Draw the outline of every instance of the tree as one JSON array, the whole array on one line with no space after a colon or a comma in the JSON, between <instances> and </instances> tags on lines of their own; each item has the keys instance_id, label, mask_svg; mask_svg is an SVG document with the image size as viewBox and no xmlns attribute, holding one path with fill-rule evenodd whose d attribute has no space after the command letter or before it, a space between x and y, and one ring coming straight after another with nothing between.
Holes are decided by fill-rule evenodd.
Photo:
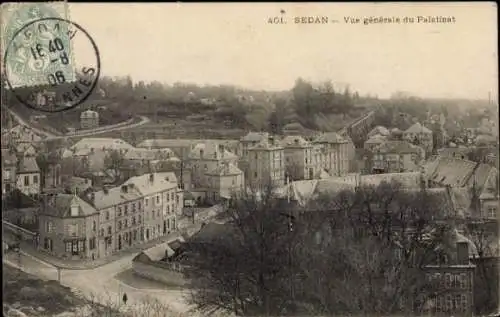
<instances>
[{"instance_id":1,"label":"tree","mask_svg":"<svg viewBox=\"0 0 500 317\"><path fill-rule=\"evenodd\" d=\"M234 200L228 211L231 221L226 225L225 232L218 233L216 238L209 239L202 241L196 240L188 242L185 262L188 267L186 274L192 282L193 291L191 301L200 309L205 312L210 312L222 310L230 311L237 315L259 315L282 314L290 304L288 298L289 291L284 292L282 280L287 278L289 265L288 258L288 248L290 240L289 222L286 216L275 216L287 208L281 202L274 199L271 190L267 189L261 194L253 193L244 195L244 198Z\"/></svg>"},{"instance_id":2,"label":"tree","mask_svg":"<svg viewBox=\"0 0 500 317\"><path fill-rule=\"evenodd\" d=\"M425 266L436 261L436 246L446 241L451 229L436 223L432 220L440 207L425 190L409 192L396 183L384 183L376 187L367 187L320 195L302 208L279 199L269 191L259 197L255 195L233 200L229 213L232 219L225 231L217 232L217 238L202 242L190 241L186 255L187 275L192 281L193 293L192 302L206 311L229 310L237 315L320 314L334 315L361 314L372 314L383 315L396 312L410 313L423 310L429 298L436 295L436 285L425 278Z\"/></svg>"},{"instance_id":3,"label":"tree","mask_svg":"<svg viewBox=\"0 0 500 317\"><path fill-rule=\"evenodd\" d=\"M125 161L124 158L123 154L118 150L111 150L106 156L104 160L104 164L105 168L110 170L113 171L113 175L115 178L115 180L121 179L120 178L122 174L121 172L124 166Z\"/></svg>"}]
</instances>

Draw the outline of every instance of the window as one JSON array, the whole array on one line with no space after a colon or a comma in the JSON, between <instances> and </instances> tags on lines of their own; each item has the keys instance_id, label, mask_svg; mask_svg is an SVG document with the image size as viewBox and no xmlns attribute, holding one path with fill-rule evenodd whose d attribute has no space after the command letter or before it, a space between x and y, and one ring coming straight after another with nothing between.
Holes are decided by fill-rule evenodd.
<instances>
[{"instance_id":1,"label":"window","mask_svg":"<svg viewBox=\"0 0 500 317\"><path fill-rule=\"evenodd\" d=\"M145 206L148 206L149 199L147 197L145 200Z\"/></svg>"},{"instance_id":2,"label":"window","mask_svg":"<svg viewBox=\"0 0 500 317\"><path fill-rule=\"evenodd\" d=\"M134 241L137 240L137 230L134 230L133 233L133 239Z\"/></svg>"},{"instance_id":3,"label":"window","mask_svg":"<svg viewBox=\"0 0 500 317\"><path fill-rule=\"evenodd\" d=\"M92 227L92 231L95 232L96 230L96 221L93 221Z\"/></svg>"},{"instance_id":4,"label":"window","mask_svg":"<svg viewBox=\"0 0 500 317\"><path fill-rule=\"evenodd\" d=\"M70 242L66 242L65 245L65 251L67 252L71 252L72 248L72 243Z\"/></svg>"},{"instance_id":5,"label":"window","mask_svg":"<svg viewBox=\"0 0 500 317\"><path fill-rule=\"evenodd\" d=\"M100 232L100 236L104 236L104 229L101 229Z\"/></svg>"},{"instance_id":6,"label":"window","mask_svg":"<svg viewBox=\"0 0 500 317\"><path fill-rule=\"evenodd\" d=\"M122 222L120 221L118 221L117 228L119 230L123 229L122 228Z\"/></svg>"},{"instance_id":7,"label":"window","mask_svg":"<svg viewBox=\"0 0 500 317\"><path fill-rule=\"evenodd\" d=\"M105 219L108 220L109 220L110 216L110 214L108 210L107 210L105 214Z\"/></svg>"},{"instance_id":8,"label":"window","mask_svg":"<svg viewBox=\"0 0 500 317\"><path fill-rule=\"evenodd\" d=\"M159 204L160 202L160 197L158 194L156 197L156 203Z\"/></svg>"},{"instance_id":9,"label":"window","mask_svg":"<svg viewBox=\"0 0 500 317\"><path fill-rule=\"evenodd\" d=\"M446 288L450 288L451 286L453 276L449 273L446 273L445 276L445 286Z\"/></svg>"},{"instance_id":10,"label":"window","mask_svg":"<svg viewBox=\"0 0 500 317\"><path fill-rule=\"evenodd\" d=\"M172 228L175 229L176 227L175 218L173 218L172 221Z\"/></svg>"},{"instance_id":11,"label":"window","mask_svg":"<svg viewBox=\"0 0 500 317\"><path fill-rule=\"evenodd\" d=\"M254 176L256 179L257 175L257 172L254 172Z\"/></svg>"},{"instance_id":12,"label":"window","mask_svg":"<svg viewBox=\"0 0 500 317\"><path fill-rule=\"evenodd\" d=\"M141 202L138 202L138 208L140 211L141 207Z\"/></svg>"},{"instance_id":13,"label":"window","mask_svg":"<svg viewBox=\"0 0 500 317\"><path fill-rule=\"evenodd\" d=\"M451 310L453 309L453 305L452 296L453 295L449 294L447 295L446 296L446 310L450 311Z\"/></svg>"},{"instance_id":14,"label":"window","mask_svg":"<svg viewBox=\"0 0 500 317\"><path fill-rule=\"evenodd\" d=\"M122 211L121 207L118 207L117 210L117 217L120 217L122 215Z\"/></svg>"},{"instance_id":15,"label":"window","mask_svg":"<svg viewBox=\"0 0 500 317\"><path fill-rule=\"evenodd\" d=\"M96 239L95 237L90 239L89 240L89 248L90 250L94 250L96 247Z\"/></svg>"},{"instance_id":16,"label":"window","mask_svg":"<svg viewBox=\"0 0 500 317\"><path fill-rule=\"evenodd\" d=\"M81 252L84 251L85 247L85 243L84 242L86 241L80 240L78 242L78 247L77 251Z\"/></svg>"},{"instance_id":17,"label":"window","mask_svg":"<svg viewBox=\"0 0 500 317\"><path fill-rule=\"evenodd\" d=\"M125 219L124 223L124 227L127 228L128 226L128 219Z\"/></svg>"},{"instance_id":18,"label":"window","mask_svg":"<svg viewBox=\"0 0 500 317\"><path fill-rule=\"evenodd\" d=\"M132 203L132 212L136 212L136 204L134 203Z\"/></svg>"},{"instance_id":19,"label":"window","mask_svg":"<svg viewBox=\"0 0 500 317\"><path fill-rule=\"evenodd\" d=\"M173 191L171 194L171 200L173 201L175 197L175 193Z\"/></svg>"},{"instance_id":20,"label":"window","mask_svg":"<svg viewBox=\"0 0 500 317\"><path fill-rule=\"evenodd\" d=\"M465 312L468 311L468 304L467 295L463 294L461 296L461 310Z\"/></svg>"},{"instance_id":21,"label":"window","mask_svg":"<svg viewBox=\"0 0 500 317\"><path fill-rule=\"evenodd\" d=\"M111 235L112 233L112 227L110 226L108 226L108 235Z\"/></svg>"},{"instance_id":22,"label":"window","mask_svg":"<svg viewBox=\"0 0 500 317\"><path fill-rule=\"evenodd\" d=\"M152 213L152 217L154 220L155 216L155 212L153 209Z\"/></svg>"},{"instance_id":23,"label":"window","mask_svg":"<svg viewBox=\"0 0 500 317\"><path fill-rule=\"evenodd\" d=\"M124 215L127 215L128 213L128 205L125 205L124 208Z\"/></svg>"},{"instance_id":24,"label":"window","mask_svg":"<svg viewBox=\"0 0 500 317\"><path fill-rule=\"evenodd\" d=\"M25 176L24 179L24 186L29 186L29 176Z\"/></svg>"},{"instance_id":25,"label":"window","mask_svg":"<svg viewBox=\"0 0 500 317\"><path fill-rule=\"evenodd\" d=\"M160 210L157 210L157 217L160 217Z\"/></svg>"},{"instance_id":26,"label":"window","mask_svg":"<svg viewBox=\"0 0 500 317\"><path fill-rule=\"evenodd\" d=\"M51 233L53 230L53 223L50 221L49 220L46 224L46 231L47 233Z\"/></svg>"},{"instance_id":27,"label":"window","mask_svg":"<svg viewBox=\"0 0 500 317\"><path fill-rule=\"evenodd\" d=\"M461 273L460 276L460 280L459 278L460 284L460 288L465 289L467 288L467 274L465 273Z\"/></svg>"},{"instance_id":28,"label":"window","mask_svg":"<svg viewBox=\"0 0 500 317\"><path fill-rule=\"evenodd\" d=\"M170 197L168 193L166 193L165 197L166 195L166 201L169 202L170 201Z\"/></svg>"},{"instance_id":29,"label":"window","mask_svg":"<svg viewBox=\"0 0 500 317\"><path fill-rule=\"evenodd\" d=\"M138 215L138 222L140 225L141 221L141 215Z\"/></svg>"},{"instance_id":30,"label":"window","mask_svg":"<svg viewBox=\"0 0 500 317\"><path fill-rule=\"evenodd\" d=\"M39 176L35 175L33 177L33 182L34 184L38 184L38 177Z\"/></svg>"},{"instance_id":31,"label":"window","mask_svg":"<svg viewBox=\"0 0 500 317\"><path fill-rule=\"evenodd\" d=\"M134 217L132 217L132 225L135 225L136 223L136 218Z\"/></svg>"},{"instance_id":32,"label":"window","mask_svg":"<svg viewBox=\"0 0 500 317\"><path fill-rule=\"evenodd\" d=\"M179 196L176 196L176 204L180 203L179 202Z\"/></svg>"},{"instance_id":33,"label":"window","mask_svg":"<svg viewBox=\"0 0 500 317\"><path fill-rule=\"evenodd\" d=\"M497 216L497 211L495 206L489 206L488 209L488 218L496 218Z\"/></svg>"},{"instance_id":34,"label":"window","mask_svg":"<svg viewBox=\"0 0 500 317\"><path fill-rule=\"evenodd\" d=\"M171 206L167 205L167 213L170 213L170 207Z\"/></svg>"}]
</instances>

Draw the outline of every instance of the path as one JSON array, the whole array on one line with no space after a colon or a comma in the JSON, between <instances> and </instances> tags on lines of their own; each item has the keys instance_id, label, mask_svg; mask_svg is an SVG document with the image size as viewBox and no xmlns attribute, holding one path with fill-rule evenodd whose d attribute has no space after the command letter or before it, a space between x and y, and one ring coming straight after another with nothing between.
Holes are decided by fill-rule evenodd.
<instances>
[{"instance_id":1,"label":"path","mask_svg":"<svg viewBox=\"0 0 500 317\"><path fill-rule=\"evenodd\" d=\"M117 131L135 128L150 122L150 119L144 116L140 116L140 121L138 122L121 126L116 126L108 128L102 127L104 129L87 132L79 133L78 132L74 134L68 135L58 136L54 134L34 127L25 120L20 116L9 108L5 107L14 118L20 124L28 127L38 134L43 135L47 137L47 139L59 139L66 138L83 137L88 136L105 133L113 131Z\"/></svg>"}]
</instances>

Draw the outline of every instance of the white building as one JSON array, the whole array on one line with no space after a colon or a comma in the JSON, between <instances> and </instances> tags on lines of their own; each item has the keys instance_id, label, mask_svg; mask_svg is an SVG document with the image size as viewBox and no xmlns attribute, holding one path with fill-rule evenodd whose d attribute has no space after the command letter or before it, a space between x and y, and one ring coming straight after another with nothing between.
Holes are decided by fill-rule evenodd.
<instances>
[{"instance_id":1,"label":"white building","mask_svg":"<svg viewBox=\"0 0 500 317\"><path fill-rule=\"evenodd\" d=\"M28 157L23 157L19 163L17 171L17 177L16 186L20 191L26 195L35 195L40 193L40 170L34 157Z\"/></svg>"}]
</instances>

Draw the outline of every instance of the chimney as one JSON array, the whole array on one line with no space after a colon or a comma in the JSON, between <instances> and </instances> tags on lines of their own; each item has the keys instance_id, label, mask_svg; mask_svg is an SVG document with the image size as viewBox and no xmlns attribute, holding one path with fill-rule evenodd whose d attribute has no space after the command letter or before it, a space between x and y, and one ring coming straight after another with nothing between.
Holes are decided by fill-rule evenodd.
<instances>
[{"instance_id":1,"label":"chimney","mask_svg":"<svg viewBox=\"0 0 500 317\"><path fill-rule=\"evenodd\" d=\"M154 175L152 172L149 176L149 180L151 183L154 182Z\"/></svg>"},{"instance_id":2,"label":"chimney","mask_svg":"<svg viewBox=\"0 0 500 317\"><path fill-rule=\"evenodd\" d=\"M458 242L456 243L457 255L457 264L461 265L465 265L469 264L469 246L467 242Z\"/></svg>"},{"instance_id":3,"label":"chimney","mask_svg":"<svg viewBox=\"0 0 500 317\"><path fill-rule=\"evenodd\" d=\"M121 186L121 190L123 193L127 193L128 191L127 185L123 185Z\"/></svg>"}]
</instances>

